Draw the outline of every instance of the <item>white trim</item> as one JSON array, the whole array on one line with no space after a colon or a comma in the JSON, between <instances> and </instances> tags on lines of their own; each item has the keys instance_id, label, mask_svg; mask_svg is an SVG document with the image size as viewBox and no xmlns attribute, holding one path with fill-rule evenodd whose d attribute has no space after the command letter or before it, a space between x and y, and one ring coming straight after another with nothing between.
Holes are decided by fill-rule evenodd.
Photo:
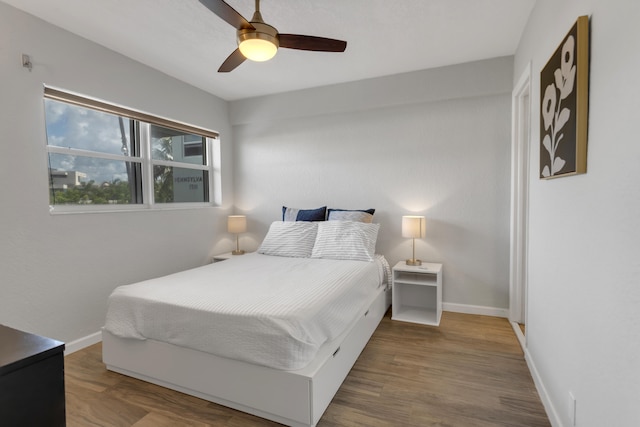
<instances>
[{"instance_id":1,"label":"white trim","mask_svg":"<svg viewBox=\"0 0 640 427\"><path fill-rule=\"evenodd\" d=\"M463 304L449 303L443 303L442 306L444 311L454 312L468 314L472 314L490 316L497 317L508 318L508 309L504 308L491 307L485 306L480 306Z\"/></svg>"},{"instance_id":2,"label":"white trim","mask_svg":"<svg viewBox=\"0 0 640 427\"><path fill-rule=\"evenodd\" d=\"M546 389L530 354L527 348L524 351L525 359L539 396L544 407L548 418L553 427L564 427L552 402L552 400Z\"/></svg>"},{"instance_id":3,"label":"white trim","mask_svg":"<svg viewBox=\"0 0 640 427\"><path fill-rule=\"evenodd\" d=\"M172 167L177 168L188 169L206 171L210 171L210 167L209 164L205 165L194 164L175 161L170 161L155 159L151 159L151 165L152 167L157 165L160 166ZM139 162L142 163L142 161Z\"/></svg>"},{"instance_id":4,"label":"white trim","mask_svg":"<svg viewBox=\"0 0 640 427\"><path fill-rule=\"evenodd\" d=\"M512 93L512 118L511 201L510 228L510 273L509 283L510 291L509 320L526 323L527 264L528 230L529 169L529 163L531 115L531 98L530 94L531 78L531 63L529 63L517 83Z\"/></svg>"},{"instance_id":5,"label":"white trim","mask_svg":"<svg viewBox=\"0 0 640 427\"><path fill-rule=\"evenodd\" d=\"M525 336L518 323L513 321L510 322L516 336L523 351L526 351L526 341Z\"/></svg>"},{"instance_id":6,"label":"white trim","mask_svg":"<svg viewBox=\"0 0 640 427\"><path fill-rule=\"evenodd\" d=\"M155 207L155 198L154 183L152 158L150 135L150 125L147 123L139 122L138 130L140 139L139 144L140 154L143 159L142 165L143 187L143 199L146 198L145 202L151 207Z\"/></svg>"},{"instance_id":7,"label":"white trim","mask_svg":"<svg viewBox=\"0 0 640 427\"><path fill-rule=\"evenodd\" d=\"M49 205L49 215L59 215L92 214L96 213L100 214L118 212L143 212L158 211L179 210L209 208L215 208L220 206L213 203L207 202L180 202L176 203L158 203L153 205L145 204L131 204L109 205Z\"/></svg>"},{"instance_id":8,"label":"white trim","mask_svg":"<svg viewBox=\"0 0 640 427\"><path fill-rule=\"evenodd\" d=\"M108 160L136 163L142 163L142 158L138 156L125 156L121 154L110 154L112 153L94 151L69 147L51 145L47 145L47 152L52 153L66 155L78 156L96 158Z\"/></svg>"},{"instance_id":9,"label":"white trim","mask_svg":"<svg viewBox=\"0 0 640 427\"><path fill-rule=\"evenodd\" d=\"M101 331L99 331L79 339L70 342L65 344L65 350L64 354L66 356L100 342L102 341L102 336Z\"/></svg>"}]
</instances>

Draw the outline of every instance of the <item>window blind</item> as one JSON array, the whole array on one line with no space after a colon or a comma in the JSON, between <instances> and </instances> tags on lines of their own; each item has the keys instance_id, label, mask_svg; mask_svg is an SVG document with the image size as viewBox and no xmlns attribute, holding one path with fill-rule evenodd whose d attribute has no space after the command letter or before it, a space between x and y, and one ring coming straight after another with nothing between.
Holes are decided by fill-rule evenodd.
<instances>
[{"instance_id":1,"label":"window blind","mask_svg":"<svg viewBox=\"0 0 640 427\"><path fill-rule=\"evenodd\" d=\"M218 138L219 134L217 132L175 121L162 118L138 111L74 94L57 89L45 86L43 95L47 98L101 111L160 126L211 138Z\"/></svg>"}]
</instances>

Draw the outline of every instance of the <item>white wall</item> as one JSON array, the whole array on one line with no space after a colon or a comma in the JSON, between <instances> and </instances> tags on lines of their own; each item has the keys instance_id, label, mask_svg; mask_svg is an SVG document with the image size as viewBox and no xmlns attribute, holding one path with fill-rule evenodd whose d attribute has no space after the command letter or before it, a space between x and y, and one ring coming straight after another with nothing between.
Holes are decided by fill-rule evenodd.
<instances>
[{"instance_id":1,"label":"white wall","mask_svg":"<svg viewBox=\"0 0 640 427\"><path fill-rule=\"evenodd\" d=\"M226 214L232 204L231 132L226 102L8 6L0 2L0 76L2 83L0 94L0 183L0 323L65 341L73 341L98 331L103 324L107 297L116 286L204 264L212 253L229 251L233 245L226 231ZM43 84L55 86L161 116L219 131L222 137L223 177L223 201L221 207L189 210L75 215L50 215L48 209L48 180L43 101ZM21 53L32 55L33 71L22 68Z\"/></svg>"},{"instance_id":2,"label":"white wall","mask_svg":"<svg viewBox=\"0 0 640 427\"><path fill-rule=\"evenodd\" d=\"M246 246L257 247L272 221L281 219L281 205L303 208L314 208L324 205L336 208L376 208L375 221L382 224L377 248L392 264L411 256L411 242L400 237L401 216L407 214L424 214L427 219L427 238L416 242L418 258L444 263L444 301L450 303L504 309L508 307L510 122L510 99L513 58L509 57L443 68L232 102L230 107L234 138L236 207L249 215L249 235L243 238Z\"/></svg>"},{"instance_id":3,"label":"white wall","mask_svg":"<svg viewBox=\"0 0 640 427\"><path fill-rule=\"evenodd\" d=\"M529 361L541 386L554 426L571 426L569 392L573 393L577 400L576 425L582 427L628 427L640 425L640 178L640 147L637 124L640 113L640 57L638 49L640 45L640 2L633 0L538 0L516 54L514 76L518 78L531 60L532 66L532 144L531 159L529 277L527 340ZM545 181L539 180L539 115L540 93L539 72L580 14L591 16L590 100L587 174Z\"/></svg>"}]
</instances>

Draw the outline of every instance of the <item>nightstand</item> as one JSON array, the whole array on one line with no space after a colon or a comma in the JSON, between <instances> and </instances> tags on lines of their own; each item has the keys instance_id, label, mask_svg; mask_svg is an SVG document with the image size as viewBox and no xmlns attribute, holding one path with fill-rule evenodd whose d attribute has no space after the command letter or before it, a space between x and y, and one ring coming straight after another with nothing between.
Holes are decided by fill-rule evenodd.
<instances>
[{"instance_id":1,"label":"nightstand","mask_svg":"<svg viewBox=\"0 0 640 427\"><path fill-rule=\"evenodd\" d=\"M392 302L392 319L402 321L438 326L440 322L442 310L442 264L436 263L424 263L420 266L408 266L402 260L393 267L392 281L393 285Z\"/></svg>"}]
</instances>

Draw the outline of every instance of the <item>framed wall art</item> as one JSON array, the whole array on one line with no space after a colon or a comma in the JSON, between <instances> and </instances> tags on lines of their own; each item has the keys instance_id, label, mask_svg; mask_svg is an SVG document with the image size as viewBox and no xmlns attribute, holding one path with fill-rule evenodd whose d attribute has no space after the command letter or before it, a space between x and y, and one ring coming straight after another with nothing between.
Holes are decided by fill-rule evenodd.
<instances>
[{"instance_id":1,"label":"framed wall art","mask_svg":"<svg viewBox=\"0 0 640 427\"><path fill-rule=\"evenodd\" d=\"M541 71L540 118L540 179L546 179L578 174L586 173L587 157L589 63L589 17L581 15Z\"/></svg>"}]
</instances>

